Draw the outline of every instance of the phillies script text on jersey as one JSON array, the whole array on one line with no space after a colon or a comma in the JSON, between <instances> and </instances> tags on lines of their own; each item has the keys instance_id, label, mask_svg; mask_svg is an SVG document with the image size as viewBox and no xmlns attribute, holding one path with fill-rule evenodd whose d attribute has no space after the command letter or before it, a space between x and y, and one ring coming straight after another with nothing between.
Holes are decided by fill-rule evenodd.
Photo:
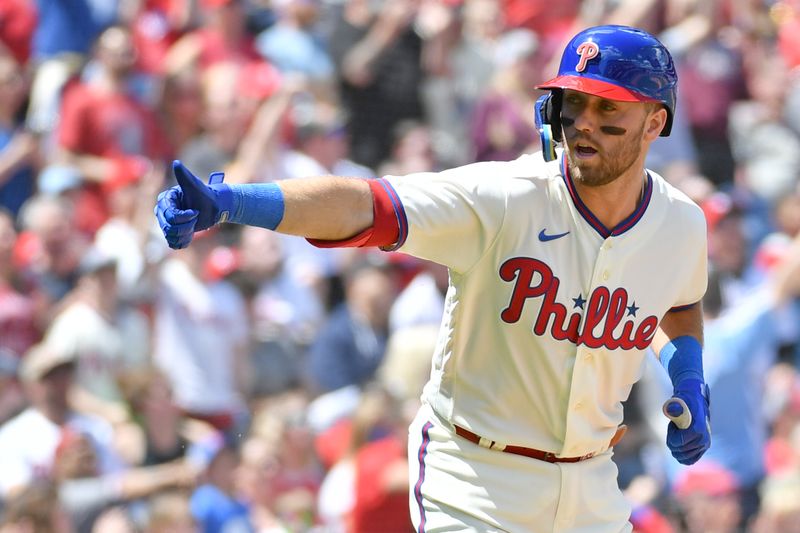
<instances>
[{"instance_id":1,"label":"phillies script text on jersey","mask_svg":"<svg viewBox=\"0 0 800 533\"><path fill-rule=\"evenodd\" d=\"M629 307L627 290L618 288L611 292L609 288L601 286L594 289L586 302L585 319L581 326L582 312L573 312L568 318L566 306L556 301L560 281L548 265L537 259L526 257L515 257L504 262L500 268L499 275L505 281L510 282L516 280L509 304L501 313L502 320L507 323L518 322L527 299L544 296L533 330L536 335L541 336L545 334L551 315L553 320L549 335L558 340L568 340L577 345L583 344L590 348L604 347L610 350L620 348L624 350L637 349L644 350L649 346L658 326L658 319L654 316L645 317L637 326L633 319L623 320ZM622 331L616 338L613 332L622 322ZM601 335L595 335L594 329L603 323ZM536 273L541 277L538 283L530 285Z\"/></svg>"}]
</instances>

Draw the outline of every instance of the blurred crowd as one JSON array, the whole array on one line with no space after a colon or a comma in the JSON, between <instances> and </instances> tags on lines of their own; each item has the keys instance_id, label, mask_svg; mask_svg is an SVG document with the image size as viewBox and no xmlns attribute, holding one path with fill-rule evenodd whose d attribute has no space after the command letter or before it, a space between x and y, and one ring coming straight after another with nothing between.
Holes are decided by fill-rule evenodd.
<instances>
[{"instance_id":1,"label":"blurred crowd","mask_svg":"<svg viewBox=\"0 0 800 533\"><path fill-rule=\"evenodd\" d=\"M712 392L713 448L699 464L684 469L668 456L660 404L671 392L664 370L651 360L626 405L627 435L615 449L620 484L632 502L634 531L653 533L800 532L800 0L1 0L0 5L0 530L4 533L342 532L383 533L410 531L406 431L427 375L444 304L447 271L397 253L313 248L306 240L229 224L198 234L190 248L173 253L162 240L152 210L157 192L172 184L169 161L179 159L200 176L222 170L230 183L260 182L332 173L361 178L431 171L482 160L507 160L540 148L533 122L534 85L555 73L564 43L579 29L604 22L639 26L659 36L675 55L681 82L673 135L655 142L647 165L696 200L708 217L710 281L706 297L705 370Z\"/></svg>"}]
</instances>

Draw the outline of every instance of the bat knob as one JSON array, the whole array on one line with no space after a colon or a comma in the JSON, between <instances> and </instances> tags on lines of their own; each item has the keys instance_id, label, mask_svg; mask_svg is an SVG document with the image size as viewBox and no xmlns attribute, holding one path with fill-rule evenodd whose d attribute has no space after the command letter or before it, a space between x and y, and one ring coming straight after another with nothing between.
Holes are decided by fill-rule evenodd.
<instances>
[{"instance_id":1,"label":"bat knob","mask_svg":"<svg viewBox=\"0 0 800 533\"><path fill-rule=\"evenodd\" d=\"M667 400L662 407L662 410L666 417L670 419L679 429L687 429L691 424L692 420L692 416L686 404L681 398L674 397Z\"/></svg>"},{"instance_id":2,"label":"bat knob","mask_svg":"<svg viewBox=\"0 0 800 533\"><path fill-rule=\"evenodd\" d=\"M672 400L666 402L664 409L666 415L670 418L675 418L679 417L684 413L684 409L682 404L677 401Z\"/></svg>"}]
</instances>

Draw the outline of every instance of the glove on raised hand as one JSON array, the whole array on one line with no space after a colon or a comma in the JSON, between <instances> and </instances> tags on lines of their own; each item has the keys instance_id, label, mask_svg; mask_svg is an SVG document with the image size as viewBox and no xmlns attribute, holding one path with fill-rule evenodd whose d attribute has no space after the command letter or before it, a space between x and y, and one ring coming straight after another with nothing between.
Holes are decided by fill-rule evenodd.
<instances>
[{"instance_id":1,"label":"glove on raised hand","mask_svg":"<svg viewBox=\"0 0 800 533\"><path fill-rule=\"evenodd\" d=\"M224 174L219 172L211 174L207 185L194 175L179 161L173 161L173 172L179 185L162 192L158 197L154 211L162 231L170 247L174 249L186 248L191 241L195 232L202 231L228 219L232 210L233 196L230 187L223 183Z\"/></svg>"}]
</instances>

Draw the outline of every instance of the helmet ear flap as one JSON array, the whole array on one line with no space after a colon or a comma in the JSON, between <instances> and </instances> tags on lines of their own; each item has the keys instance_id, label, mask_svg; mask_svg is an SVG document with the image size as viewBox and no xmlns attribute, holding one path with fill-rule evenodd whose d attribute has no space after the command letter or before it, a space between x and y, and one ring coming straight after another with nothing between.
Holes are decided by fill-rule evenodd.
<instances>
[{"instance_id":1,"label":"helmet ear flap","mask_svg":"<svg viewBox=\"0 0 800 533\"><path fill-rule=\"evenodd\" d=\"M547 114L548 112L550 122L552 126L554 139L557 143L562 141L562 128L561 115L563 91L561 90L556 90L551 92L551 97L548 103L548 107Z\"/></svg>"},{"instance_id":2,"label":"helmet ear flap","mask_svg":"<svg viewBox=\"0 0 800 533\"><path fill-rule=\"evenodd\" d=\"M562 140L562 126L560 117L562 96L562 91L558 90L553 90L549 94L539 97L535 105L535 115L536 127L539 132L545 161L551 161L556 159L555 145Z\"/></svg>"}]
</instances>

